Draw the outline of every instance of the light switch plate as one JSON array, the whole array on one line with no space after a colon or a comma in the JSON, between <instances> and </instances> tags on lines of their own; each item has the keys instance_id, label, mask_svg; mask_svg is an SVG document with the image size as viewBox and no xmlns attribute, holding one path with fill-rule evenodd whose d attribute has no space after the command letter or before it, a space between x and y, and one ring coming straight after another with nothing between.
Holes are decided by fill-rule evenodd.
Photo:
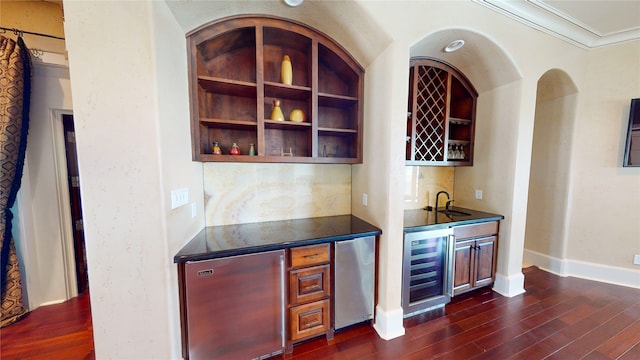
<instances>
[{"instance_id":1,"label":"light switch plate","mask_svg":"<svg viewBox=\"0 0 640 360\"><path fill-rule=\"evenodd\" d=\"M189 199L188 188L182 188L180 189L176 189L171 191L171 209L174 209L180 206L187 204Z\"/></svg>"}]
</instances>

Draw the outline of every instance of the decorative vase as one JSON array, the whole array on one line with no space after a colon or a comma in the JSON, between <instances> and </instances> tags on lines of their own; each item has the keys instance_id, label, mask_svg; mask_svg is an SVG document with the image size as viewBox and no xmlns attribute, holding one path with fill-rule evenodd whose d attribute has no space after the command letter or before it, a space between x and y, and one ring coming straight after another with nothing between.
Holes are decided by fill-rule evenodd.
<instances>
[{"instance_id":1,"label":"decorative vase","mask_svg":"<svg viewBox=\"0 0 640 360\"><path fill-rule=\"evenodd\" d=\"M306 117L303 111L299 109L295 109L293 110L292 110L289 117L290 121L295 122L302 123L300 122L305 122Z\"/></svg>"},{"instance_id":2,"label":"decorative vase","mask_svg":"<svg viewBox=\"0 0 640 360\"><path fill-rule=\"evenodd\" d=\"M271 120L284 121L284 116L282 111L280 107L280 101L278 100L274 100L273 103L274 105L271 114L270 118Z\"/></svg>"},{"instance_id":3,"label":"decorative vase","mask_svg":"<svg viewBox=\"0 0 640 360\"><path fill-rule=\"evenodd\" d=\"M255 150L254 144L250 144L250 148L249 153L250 156L254 156L256 155Z\"/></svg>"},{"instance_id":4,"label":"decorative vase","mask_svg":"<svg viewBox=\"0 0 640 360\"><path fill-rule=\"evenodd\" d=\"M240 149L238 145L234 142L230 150L230 155L240 155Z\"/></svg>"},{"instance_id":5,"label":"decorative vase","mask_svg":"<svg viewBox=\"0 0 640 360\"><path fill-rule=\"evenodd\" d=\"M281 80L283 84L292 85L292 66L290 58L288 55L284 55L281 65Z\"/></svg>"}]
</instances>

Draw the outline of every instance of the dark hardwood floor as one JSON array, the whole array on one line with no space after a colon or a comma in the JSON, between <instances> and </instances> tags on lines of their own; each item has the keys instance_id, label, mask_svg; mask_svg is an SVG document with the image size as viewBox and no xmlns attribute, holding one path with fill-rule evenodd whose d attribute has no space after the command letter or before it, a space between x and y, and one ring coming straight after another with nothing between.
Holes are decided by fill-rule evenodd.
<instances>
[{"instance_id":1,"label":"dark hardwood floor","mask_svg":"<svg viewBox=\"0 0 640 360\"><path fill-rule=\"evenodd\" d=\"M49 359L53 360L64 359L95 359L89 293L84 294L59 304L44 306L37 308L20 321L4 328L0 329L0 359L5 360L22 359Z\"/></svg>"},{"instance_id":2,"label":"dark hardwood floor","mask_svg":"<svg viewBox=\"0 0 640 360\"><path fill-rule=\"evenodd\" d=\"M552 359L640 359L640 290L574 278L562 278L533 267L524 269L526 294L507 299L487 289L459 296L444 309L405 320L405 336L387 341L380 339L369 325L360 325L336 333L333 341L320 338L295 346L292 354L286 355L284 359L334 359L338 360L367 359ZM0 330L1 359L94 359L91 321L88 296L81 296L64 303L38 308L20 322Z\"/></svg>"}]
</instances>

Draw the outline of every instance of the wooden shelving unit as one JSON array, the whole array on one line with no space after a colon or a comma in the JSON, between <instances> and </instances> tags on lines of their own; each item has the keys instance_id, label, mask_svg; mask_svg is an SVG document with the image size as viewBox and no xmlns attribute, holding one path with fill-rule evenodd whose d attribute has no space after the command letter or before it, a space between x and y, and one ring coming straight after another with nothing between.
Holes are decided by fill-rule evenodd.
<instances>
[{"instance_id":1,"label":"wooden shelving unit","mask_svg":"<svg viewBox=\"0 0 640 360\"><path fill-rule=\"evenodd\" d=\"M188 34L191 115L193 159L197 161L329 163L362 163L363 92L364 70L341 46L323 34L302 24L279 18L264 16L238 16L205 25ZM275 99L279 101L286 120L293 109L301 109L306 116L306 121L301 123L269 120ZM293 66L293 83L289 85L281 83L281 62L285 54L289 56ZM226 155L234 142L239 145L242 155ZM223 155L212 155L212 144L215 140L219 142ZM250 144L255 144L256 156L248 156Z\"/></svg>"},{"instance_id":2,"label":"wooden shelving unit","mask_svg":"<svg viewBox=\"0 0 640 360\"><path fill-rule=\"evenodd\" d=\"M407 124L406 165L417 165L466 166L473 165L473 153L475 122L475 112L477 92L463 74L450 65L435 59L422 57L410 59L409 91Z\"/></svg>"}]
</instances>

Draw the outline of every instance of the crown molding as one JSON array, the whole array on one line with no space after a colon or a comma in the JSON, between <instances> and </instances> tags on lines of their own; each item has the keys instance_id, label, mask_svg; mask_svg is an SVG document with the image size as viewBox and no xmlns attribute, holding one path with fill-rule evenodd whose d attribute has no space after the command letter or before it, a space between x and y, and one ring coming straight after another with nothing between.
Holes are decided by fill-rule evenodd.
<instances>
[{"instance_id":1,"label":"crown molding","mask_svg":"<svg viewBox=\"0 0 640 360\"><path fill-rule=\"evenodd\" d=\"M498 12L522 23L582 48L589 49L640 39L640 25L633 28L605 34L543 2L538 0L514 1L488 0L471 0L476 3Z\"/></svg>"}]
</instances>

